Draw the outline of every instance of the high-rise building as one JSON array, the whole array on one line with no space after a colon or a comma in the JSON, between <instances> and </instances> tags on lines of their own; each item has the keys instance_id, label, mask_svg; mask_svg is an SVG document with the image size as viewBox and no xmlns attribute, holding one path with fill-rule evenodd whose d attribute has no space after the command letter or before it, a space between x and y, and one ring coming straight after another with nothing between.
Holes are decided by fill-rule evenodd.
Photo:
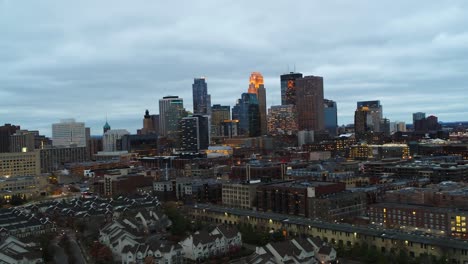
<instances>
[{"instance_id":1,"label":"high-rise building","mask_svg":"<svg viewBox=\"0 0 468 264\"><path fill-rule=\"evenodd\" d=\"M296 80L303 77L302 73L297 73L291 72L288 74L284 74L280 76L281 84L281 104L284 105L296 105Z\"/></svg>"},{"instance_id":2,"label":"high-rise building","mask_svg":"<svg viewBox=\"0 0 468 264\"><path fill-rule=\"evenodd\" d=\"M298 129L296 113L294 105L276 105L278 106L273 106L269 109L267 118L268 122L268 133L271 135L293 135L297 134Z\"/></svg>"},{"instance_id":3,"label":"high-rise building","mask_svg":"<svg viewBox=\"0 0 468 264\"><path fill-rule=\"evenodd\" d=\"M86 133L85 124L82 122L76 122L75 119L64 119L59 122L61 123L56 123L52 124L52 142L53 146L60 146L64 147L73 146L82 147L86 147Z\"/></svg>"},{"instance_id":4,"label":"high-rise building","mask_svg":"<svg viewBox=\"0 0 468 264\"><path fill-rule=\"evenodd\" d=\"M38 131L18 130L14 133L14 134L10 136L10 152L29 152L34 151L35 147L35 142L36 134L38 137L39 133Z\"/></svg>"},{"instance_id":5,"label":"high-rise building","mask_svg":"<svg viewBox=\"0 0 468 264\"><path fill-rule=\"evenodd\" d=\"M123 129L111 129L106 132L103 136L103 151L106 152L111 152L118 151L119 149L118 144L118 140L120 140L124 135L128 135L130 134L127 130Z\"/></svg>"},{"instance_id":6,"label":"high-rise building","mask_svg":"<svg viewBox=\"0 0 468 264\"><path fill-rule=\"evenodd\" d=\"M171 133L177 132L178 128L178 123L181 118L185 116L185 110L183 104L183 99L176 96L167 96L159 100L159 130L161 136L167 136Z\"/></svg>"},{"instance_id":7,"label":"high-rise building","mask_svg":"<svg viewBox=\"0 0 468 264\"><path fill-rule=\"evenodd\" d=\"M296 79L296 106L298 121L298 126L299 130L304 130L323 131L325 127L324 120L324 103L323 78L318 76L305 76L305 77Z\"/></svg>"},{"instance_id":8,"label":"high-rise building","mask_svg":"<svg viewBox=\"0 0 468 264\"><path fill-rule=\"evenodd\" d=\"M386 118L383 118L380 122L380 132L384 132L382 133L386 136L389 136L390 134L390 120Z\"/></svg>"},{"instance_id":9,"label":"high-rise building","mask_svg":"<svg viewBox=\"0 0 468 264\"><path fill-rule=\"evenodd\" d=\"M216 104L212 106L211 111L212 111L211 116L211 135L216 136L220 136L223 134L222 131L222 122L225 120L229 120L231 119L230 112L230 106L224 106L217 104Z\"/></svg>"},{"instance_id":10,"label":"high-rise building","mask_svg":"<svg viewBox=\"0 0 468 264\"><path fill-rule=\"evenodd\" d=\"M357 102L357 110L361 109L366 108L367 114L369 115L367 118L367 125L369 129L369 131L376 132L383 132L380 128L381 121L383 117L382 106L379 100L375 100L373 101L363 101Z\"/></svg>"},{"instance_id":11,"label":"high-rise building","mask_svg":"<svg viewBox=\"0 0 468 264\"><path fill-rule=\"evenodd\" d=\"M254 94L257 96L259 112L260 134L263 135L267 134L267 120L266 97L266 91L264 87L264 83L263 76L258 72L253 72L250 77L249 82L249 86L248 93L250 94Z\"/></svg>"},{"instance_id":12,"label":"high-rise building","mask_svg":"<svg viewBox=\"0 0 468 264\"><path fill-rule=\"evenodd\" d=\"M421 120L426 118L426 114L422 112L415 112L417 113L413 113L413 126L416 126L416 121Z\"/></svg>"},{"instance_id":13,"label":"high-rise building","mask_svg":"<svg viewBox=\"0 0 468 264\"><path fill-rule=\"evenodd\" d=\"M192 115L194 116L185 117L180 120L181 140L181 149L184 151L197 152L203 149L208 149L209 143L209 115Z\"/></svg>"},{"instance_id":14,"label":"high-rise building","mask_svg":"<svg viewBox=\"0 0 468 264\"><path fill-rule=\"evenodd\" d=\"M198 152L200 148L199 125L198 120L199 122L198 118L191 116L187 117L185 117L180 120L181 136L181 149L184 151L194 152Z\"/></svg>"},{"instance_id":15,"label":"high-rise building","mask_svg":"<svg viewBox=\"0 0 468 264\"><path fill-rule=\"evenodd\" d=\"M0 153L6 153L10 151L10 136L14 134L17 130L20 130L20 126L13 125L9 124L4 124L6 125L0 126Z\"/></svg>"},{"instance_id":16,"label":"high-rise building","mask_svg":"<svg viewBox=\"0 0 468 264\"><path fill-rule=\"evenodd\" d=\"M143 120L143 128L139 130L138 129L138 134L144 135L153 134L157 134L159 131L159 115L151 115L149 114L149 110L146 110L145 113Z\"/></svg>"},{"instance_id":17,"label":"high-rise building","mask_svg":"<svg viewBox=\"0 0 468 264\"><path fill-rule=\"evenodd\" d=\"M363 134L369 132L370 129L368 125L369 109L368 107L362 107L355 110L354 121L354 129L356 134Z\"/></svg>"},{"instance_id":18,"label":"high-rise building","mask_svg":"<svg viewBox=\"0 0 468 264\"><path fill-rule=\"evenodd\" d=\"M258 100L256 94L250 93L243 93L237 104L233 109L233 119L239 119L239 134L242 135L252 137L256 137L261 135L260 124L260 118L259 105Z\"/></svg>"},{"instance_id":19,"label":"high-rise building","mask_svg":"<svg viewBox=\"0 0 468 264\"><path fill-rule=\"evenodd\" d=\"M36 176L40 175L40 157L38 151L34 151L30 152L6 153L0 153L0 177L4 177L8 178L10 177L25 176Z\"/></svg>"},{"instance_id":20,"label":"high-rise building","mask_svg":"<svg viewBox=\"0 0 468 264\"><path fill-rule=\"evenodd\" d=\"M336 136L337 132L338 125L337 114L337 105L335 101L324 99L324 116L325 128L330 135L332 136Z\"/></svg>"},{"instance_id":21,"label":"high-rise building","mask_svg":"<svg viewBox=\"0 0 468 264\"><path fill-rule=\"evenodd\" d=\"M211 113L211 97L207 92L207 86L206 79L203 77L199 78L195 78L192 86L193 98L193 113L195 114L210 115Z\"/></svg>"},{"instance_id":22,"label":"high-rise building","mask_svg":"<svg viewBox=\"0 0 468 264\"><path fill-rule=\"evenodd\" d=\"M239 135L239 120L235 119L236 120L224 120L222 123L222 128L221 132L222 132L221 136L231 138Z\"/></svg>"}]
</instances>

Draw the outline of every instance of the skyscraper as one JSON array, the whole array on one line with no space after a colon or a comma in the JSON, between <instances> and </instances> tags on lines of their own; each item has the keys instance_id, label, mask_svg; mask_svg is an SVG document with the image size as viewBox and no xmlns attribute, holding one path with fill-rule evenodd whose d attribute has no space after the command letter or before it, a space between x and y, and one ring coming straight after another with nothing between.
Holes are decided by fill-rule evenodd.
<instances>
[{"instance_id":1,"label":"skyscraper","mask_svg":"<svg viewBox=\"0 0 468 264\"><path fill-rule=\"evenodd\" d=\"M369 131L370 129L367 122L369 109L368 107L362 107L355 110L354 121L354 129L356 134L358 135L363 134Z\"/></svg>"},{"instance_id":2,"label":"skyscraper","mask_svg":"<svg viewBox=\"0 0 468 264\"><path fill-rule=\"evenodd\" d=\"M266 91L264 87L264 83L263 76L258 72L252 72L252 73L249 80L249 86L248 93L250 94L254 94L257 96L259 112L260 135L264 135L267 134L267 120L266 97Z\"/></svg>"},{"instance_id":3,"label":"skyscraper","mask_svg":"<svg viewBox=\"0 0 468 264\"><path fill-rule=\"evenodd\" d=\"M302 73L297 73L291 72L288 74L284 74L280 76L281 84L281 104L284 105L296 105L296 80L303 77Z\"/></svg>"},{"instance_id":4,"label":"skyscraper","mask_svg":"<svg viewBox=\"0 0 468 264\"><path fill-rule=\"evenodd\" d=\"M6 153L10 151L10 136L16 132L18 130L20 130L20 126L13 125L9 124L4 124L6 125L0 126L0 153Z\"/></svg>"},{"instance_id":5,"label":"skyscraper","mask_svg":"<svg viewBox=\"0 0 468 264\"><path fill-rule=\"evenodd\" d=\"M157 134L159 131L159 115L151 115L149 114L149 110L146 110L145 113L143 120L143 128L139 130L138 129L138 134L144 135L153 134Z\"/></svg>"},{"instance_id":6,"label":"skyscraper","mask_svg":"<svg viewBox=\"0 0 468 264\"><path fill-rule=\"evenodd\" d=\"M208 149L209 143L209 115L195 115L193 116L185 117L180 120L181 136L181 149L184 151L197 152L202 149Z\"/></svg>"},{"instance_id":7,"label":"skyscraper","mask_svg":"<svg viewBox=\"0 0 468 264\"><path fill-rule=\"evenodd\" d=\"M68 147L74 145L78 147L86 147L86 133L85 124L82 122L76 122L75 119L63 119L58 123L52 124L52 142L53 146L57 146Z\"/></svg>"},{"instance_id":8,"label":"skyscraper","mask_svg":"<svg viewBox=\"0 0 468 264\"><path fill-rule=\"evenodd\" d=\"M382 106L379 100L375 100L371 101L363 101L357 102L357 112L359 109L363 109L365 108L368 115L366 122L368 127L369 131L376 132L383 132L380 128L381 121L383 117Z\"/></svg>"},{"instance_id":9,"label":"skyscraper","mask_svg":"<svg viewBox=\"0 0 468 264\"><path fill-rule=\"evenodd\" d=\"M318 76L306 76L302 78L296 79L296 105L298 120L298 124L299 130L306 130L323 131L325 127L324 122L324 105L323 78Z\"/></svg>"},{"instance_id":10,"label":"skyscraper","mask_svg":"<svg viewBox=\"0 0 468 264\"><path fill-rule=\"evenodd\" d=\"M176 96L167 96L159 100L159 130L161 136L167 136L170 132L174 132L178 130L178 125L181 118L185 116L185 110L183 106L183 99Z\"/></svg>"},{"instance_id":11,"label":"skyscraper","mask_svg":"<svg viewBox=\"0 0 468 264\"><path fill-rule=\"evenodd\" d=\"M222 131L222 122L225 120L229 120L231 119L230 112L230 106L224 106L217 104L216 104L212 106L211 111L211 134L214 136L220 136L223 134Z\"/></svg>"},{"instance_id":12,"label":"skyscraper","mask_svg":"<svg viewBox=\"0 0 468 264\"><path fill-rule=\"evenodd\" d=\"M233 109L232 117L239 120L239 134L248 136L252 137L256 137L261 135L260 126L260 118L259 105L258 100L256 94L250 93L243 93L241 97L238 101L236 105Z\"/></svg>"},{"instance_id":13,"label":"skyscraper","mask_svg":"<svg viewBox=\"0 0 468 264\"><path fill-rule=\"evenodd\" d=\"M337 105L335 101L324 99L324 115L325 128L328 132L330 135L335 136L337 132L338 125L337 116Z\"/></svg>"},{"instance_id":14,"label":"skyscraper","mask_svg":"<svg viewBox=\"0 0 468 264\"><path fill-rule=\"evenodd\" d=\"M415 131L420 131L425 129L422 129L422 123L424 123L425 122L420 120L424 120L426 118L426 114L422 112L415 112L417 113L413 113L413 126Z\"/></svg>"},{"instance_id":15,"label":"skyscraper","mask_svg":"<svg viewBox=\"0 0 468 264\"><path fill-rule=\"evenodd\" d=\"M199 127L198 118L191 116L187 117L185 117L180 120L181 134L181 149L184 151L194 152L198 152L200 148L199 135Z\"/></svg>"},{"instance_id":16,"label":"skyscraper","mask_svg":"<svg viewBox=\"0 0 468 264\"><path fill-rule=\"evenodd\" d=\"M211 97L207 92L207 85L206 81L204 77L200 77L202 78L195 78L192 86L193 98L193 113L195 114L210 115L211 113Z\"/></svg>"}]
</instances>

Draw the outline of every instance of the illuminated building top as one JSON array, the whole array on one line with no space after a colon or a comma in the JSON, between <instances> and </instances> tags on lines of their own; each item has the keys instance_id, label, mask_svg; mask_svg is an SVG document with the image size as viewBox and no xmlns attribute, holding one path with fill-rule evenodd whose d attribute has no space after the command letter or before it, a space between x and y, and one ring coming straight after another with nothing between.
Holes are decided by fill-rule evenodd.
<instances>
[{"instance_id":1,"label":"illuminated building top","mask_svg":"<svg viewBox=\"0 0 468 264\"><path fill-rule=\"evenodd\" d=\"M259 85L264 85L264 83L263 76L258 72L252 72L251 76L250 76L248 93L255 94L259 95L258 94L258 88L261 86Z\"/></svg>"}]
</instances>

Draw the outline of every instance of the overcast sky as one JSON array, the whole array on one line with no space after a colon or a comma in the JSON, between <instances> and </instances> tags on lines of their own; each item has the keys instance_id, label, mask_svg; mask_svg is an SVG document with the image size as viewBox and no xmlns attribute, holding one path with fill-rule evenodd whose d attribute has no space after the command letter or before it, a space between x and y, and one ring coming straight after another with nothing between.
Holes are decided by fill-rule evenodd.
<instances>
[{"instance_id":1,"label":"overcast sky","mask_svg":"<svg viewBox=\"0 0 468 264\"><path fill-rule=\"evenodd\" d=\"M304 74L324 76L325 97L337 101L340 124L352 123L356 102L360 100L381 100L384 116L390 119L411 122L411 113L419 111L437 115L441 121L468 120L468 1L394 1L310 1L223 1L219 0L189 1L130 1L0 0L0 123L15 123L26 129L38 129L49 136L52 123L64 118L74 118L92 127L92 134L100 134L107 115L111 128L125 128L134 133L141 127L145 108L152 113L158 113L158 100L167 95L177 95L183 98L186 109L192 110L191 86L195 77L206 76L213 103L233 105L240 94L247 91L249 74L254 70L264 74L268 106L280 104L280 75L295 68Z\"/></svg>"}]
</instances>

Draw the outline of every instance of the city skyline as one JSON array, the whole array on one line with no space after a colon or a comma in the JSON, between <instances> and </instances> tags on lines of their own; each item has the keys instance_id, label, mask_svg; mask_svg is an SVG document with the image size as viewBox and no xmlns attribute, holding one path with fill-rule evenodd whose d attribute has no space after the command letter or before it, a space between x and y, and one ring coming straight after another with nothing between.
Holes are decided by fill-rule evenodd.
<instances>
[{"instance_id":1,"label":"city skyline","mask_svg":"<svg viewBox=\"0 0 468 264\"><path fill-rule=\"evenodd\" d=\"M468 33L464 27L468 22L464 14L468 3L454 0L451 4L416 1L409 3L358 1L349 6L336 3L300 2L303 8L284 14L286 4L258 2L245 6L240 3L221 4L216 2L188 3L176 13L165 14L178 6L173 3L156 3L134 4L111 2L114 4L87 2L73 5L52 1L31 4L29 9L14 1L0 1L1 32L4 37L4 48L0 53L0 123L20 124L23 129L38 130L43 134L51 135L51 124L62 118L74 118L92 128L92 134L100 134L107 115L110 126L117 128L125 128L134 133L141 125L142 114L146 108L153 114L158 114L158 100L167 95L176 95L185 100L185 109L192 110L191 87L194 77L206 76L212 104L233 105L248 84L248 75L255 70L261 72L265 81L267 108L281 104L280 75L293 71L324 77L324 97L338 103L338 125L353 123L356 101L380 100L385 107L383 115L393 121L404 121L410 125L413 113L420 112L438 116L440 121L464 121L468 115L465 103L468 99L465 92L468 81L465 73ZM198 12L209 7L212 11L208 17ZM260 8L265 10L261 20L256 19ZM24 23L17 24L18 18L24 19Z\"/></svg>"}]
</instances>

